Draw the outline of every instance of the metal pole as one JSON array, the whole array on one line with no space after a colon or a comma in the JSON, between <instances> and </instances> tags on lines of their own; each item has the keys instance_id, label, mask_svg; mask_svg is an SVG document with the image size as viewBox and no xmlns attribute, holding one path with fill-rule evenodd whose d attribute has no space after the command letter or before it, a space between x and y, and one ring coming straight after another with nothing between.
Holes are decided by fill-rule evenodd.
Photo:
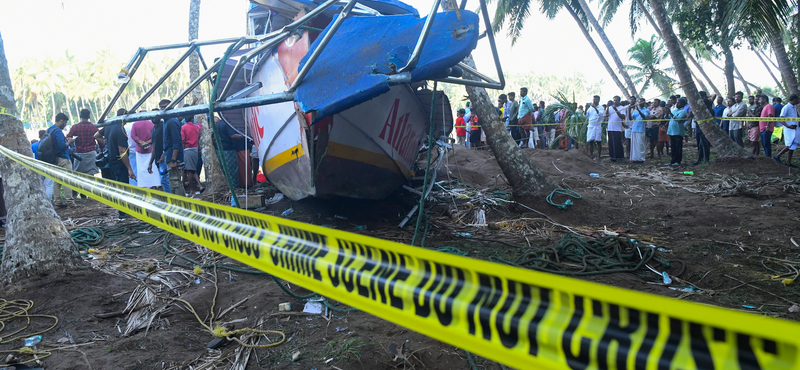
<instances>
[{"instance_id":1,"label":"metal pole","mask_svg":"<svg viewBox=\"0 0 800 370\"><path fill-rule=\"evenodd\" d=\"M97 122L103 122L105 118L113 107L116 102L119 98L125 88L143 60L147 52L145 49L139 48L136 52L127 66L125 67L128 72L127 74L129 81L122 84L117 91L98 119L97 118Z\"/></svg>"},{"instance_id":2,"label":"metal pole","mask_svg":"<svg viewBox=\"0 0 800 370\"><path fill-rule=\"evenodd\" d=\"M172 101L165 109L166 111L171 109L188 95L192 91L205 79L209 77L213 72L220 69L221 59L219 59L209 68L206 69L203 74L196 79L190 83L190 86L179 94L177 98ZM240 38L238 42L235 45L233 50L234 52L241 48L245 43L245 38Z\"/></svg>"},{"instance_id":3,"label":"metal pole","mask_svg":"<svg viewBox=\"0 0 800 370\"><path fill-rule=\"evenodd\" d=\"M330 27L317 47L310 56L306 63L298 74L294 82L288 91L292 92L296 90L320 55L336 32L342 23L348 16L351 10L357 2L357 0L350 0L342 10L339 16Z\"/></svg>"},{"instance_id":4,"label":"metal pole","mask_svg":"<svg viewBox=\"0 0 800 370\"><path fill-rule=\"evenodd\" d=\"M421 53L435 18L441 0L435 0L421 32L417 42L410 58L406 65L398 70L398 72L404 72L409 70L415 68L418 63Z\"/></svg>"},{"instance_id":5,"label":"metal pole","mask_svg":"<svg viewBox=\"0 0 800 370\"><path fill-rule=\"evenodd\" d=\"M193 43L187 50L168 70L165 74L161 76L157 82L128 110L135 112L144 102L148 98L160 87L163 83L189 56L198 47Z\"/></svg>"},{"instance_id":6,"label":"metal pole","mask_svg":"<svg viewBox=\"0 0 800 370\"><path fill-rule=\"evenodd\" d=\"M204 104L167 110L153 111L149 111L120 116L109 119L102 124L95 125L98 127L102 127L124 122L130 122L144 120L150 120L158 118L162 119L182 116L205 114L209 111L209 104ZM213 106L215 111L225 111L246 108L256 106L275 104L294 100L294 94L286 92L239 99L217 103Z\"/></svg>"},{"instance_id":7,"label":"metal pole","mask_svg":"<svg viewBox=\"0 0 800 370\"><path fill-rule=\"evenodd\" d=\"M236 76L237 76L243 66L256 55L278 43L282 42L285 38L289 36L291 32L283 32L264 44L252 50L239 58L225 85L220 93L219 92L220 99L214 97L210 97L211 100L221 100L229 91L232 86ZM219 70L224 71L224 66ZM219 74L217 78L220 78Z\"/></svg>"}]
</instances>

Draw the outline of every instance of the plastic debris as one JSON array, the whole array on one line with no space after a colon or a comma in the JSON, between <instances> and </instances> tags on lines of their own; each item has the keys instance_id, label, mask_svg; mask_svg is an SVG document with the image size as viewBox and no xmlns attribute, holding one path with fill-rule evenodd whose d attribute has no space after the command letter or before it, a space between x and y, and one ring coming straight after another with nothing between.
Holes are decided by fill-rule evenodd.
<instances>
[{"instance_id":1,"label":"plastic debris","mask_svg":"<svg viewBox=\"0 0 800 370\"><path fill-rule=\"evenodd\" d=\"M789 312L794 313L800 312L800 306L796 305L793 305L789 308Z\"/></svg>"},{"instance_id":2,"label":"plastic debris","mask_svg":"<svg viewBox=\"0 0 800 370\"><path fill-rule=\"evenodd\" d=\"M461 237L467 238L472 237L472 234L468 233L460 233L460 232L455 234L456 236Z\"/></svg>"},{"instance_id":3,"label":"plastic debris","mask_svg":"<svg viewBox=\"0 0 800 370\"><path fill-rule=\"evenodd\" d=\"M318 301L310 301L306 303L302 312L316 314L321 314L323 309L323 305L322 302Z\"/></svg>"},{"instance_id":4,"label":"plastic debris","mask_svg":"<svg viewBox=\"0 0 800 370\"><path fill-rule=\"evenodd\" d=\"M336 331L339 332L345 331L349 328L345 327L343 328L337 327L336 327Z\"/></svg>"},{"instance_id":5,"label":"plastic debris","mask_svg":"<svg viewBox=\"0 0 800 370\"><path fill-rule=\"evenodd\" d=\"M590 177L594 177L597 178L601 176L597 173L590 173L589 175Z\"/></svg>"},{"instance_id":6,"label":"plastic debris","mask_svg":"<svg viewBox=\"0 0 800 370\"><path fill-rule=\"evenodd\" d=\"M336 215L334 215L334 218L345 220L348 220L348 218L344 216Z\"/></svg>"},{"instance_id":7,"label":"plastic debris","mask_svg":"<svg viewBox=\"0 0 800 370\"><path fill-rule=\"evenodd\" d=\"M359 230L367 230L367 226L365 225L356 225L356 229Z\"/></svg>"},{"instance_id":8,"label":"plastic debris","mask_svg":"<svg viewBox=\"0 0 800 370\"><path fill-rule=\"evenodd\" d=\"M284 199L284 195L281 193L276 193L274 196L269 199L265 201L265 204L269 205L278 203L279 202Z\"/></svg>"},{"instance_id":9,"label":"plastic debris","mask_svg":"<svg viewBox=\"0 0 800 370\"><path fill-rule=\"evenodd\" d=\"M285 217L293 213L293 208L290 208L281 213L282 218L283 217Z\"/></svg>"},{"instance_id":10,"label":"plastic debris","mask_svg":"<svg viewBox=\"0 0 800 370\"><path fill-rule=\"evenodd\" d=\"M24 339L24 346L27 347L31 347L38 343L42 341L42 336L40 335L37 335Z\"/></svg>"},{"instance_id":11,"label":"plastic debris","mask_svg":"<svg viewBox=\"0 0 800 370\"><path fill-rule=\"evenodd\" d=\"M691 293L695 293L700 292L700 290L692 286L684 286L682 287L668 287L669 289L682 292Z\"/></svg>"},{"instance_id":12,"label":"plastic debris","mask_svg":"<svg viewBox=\"0 0 800 370\"><path fill-rule=\"evenodd\" d=\"M766 203L761 205L761 207L772 207L773 205L773 203L772 202L768 202Z\"/></svg>"},{"instance_id":13,"label":"plastic debris","mask_svg":"<svg viewBox=\"0 0 800 370\"><path fill-rule=\"evenodd\" d=\"M286 302L284 303L280 303L278 306L279 311L290 311L291 309L291 304L290 302Z\"/></svg>"},{"instance_id":14,"label":"plastic debris","mask_svg":"<svg viewBox=\"0 0 800 370\"><path fill-rule=\"evenodd\" d=\"M742 305L742 307L749 309L756 309L756 307L755 306L747 305Z\"/></svg>"},{"instance_id":15,"label":"plastic debris","mask_svg":"<svg viewBox=\"0 0 800 370\"><path fill-rule=\"evenodd\" d=\"M201 278L200 280L199 278L195 280L194 283L198 285L201 283Z\"/></svg>"},{"instance_id":16,"label":"plastic debris","mask_svg":"<svg viewBox=\"0 0 800 370\"><path fill-rule=\"evenodd\" d=\"M665 271L663 272L662 273L663 279L663 283L667 285L671 284L672 282L672 280L666 271Z\"/></svg>"},{"instance_id":17,"label":"plastic debris","mask_svg":"<svg viewBox=\"0 0 800 370\"><path fill-rule=\"evenodd\" d=\"M299 360L301 353L300 351L297 351L292 354L292 362L295 362Z\"/></svg>"},{"instance_id":18,"label":"plastic debris","mask_svg":"<svg viewBox=\"0 0 800 370\"><path fill-rule=\"evenodd\" d=\"M693 171L684 171L684 174L687 175L692 175L694 174Z\"/></svg>"}]
</instances>

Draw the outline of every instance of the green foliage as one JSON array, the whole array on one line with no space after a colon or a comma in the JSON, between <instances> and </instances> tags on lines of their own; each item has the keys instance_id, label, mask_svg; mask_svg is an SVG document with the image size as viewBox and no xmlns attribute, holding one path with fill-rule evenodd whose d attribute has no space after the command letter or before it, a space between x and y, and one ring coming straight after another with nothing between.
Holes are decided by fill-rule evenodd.
<instances>
[{"instance_id":1,"label":"green foliage","mask_svg":"<svg viewBox=\"0 0 800 370\"><path fill-rule=\"evenodd\" d=\"M559 139L565 136L569 136L575 141L579 143L585 143L587 134L587 118L582 114L575 113L579 104L562 92L558 92L553 97L557 102L547 106L544 115L544 122L552 122L554 117L557 112L562 111L566 118L562 117L561 121L567 123L565 129L566 133L558 136L550 145L551 149L558 148Z\"/></svg>"},{"instance_id":2,"label":"green foliage","mask_svg":"<svg viewBox=\"0 0 800 370\"><path fill-rule=\"evenodd\" d=\"M638 95L642 97L651 83L660 91L662 97L667 97L673 94L675 90L672 86L675 81L668 73L674 72L674 67L661 68L668 56L668 52L662 40L657 39L654 34L650 40L639 39L629 51L629 59L636 64L626 65L627 69L633 72L632 77L635 84L641 84L641 89Z\"/></svg>"},{"instance_id":3,"label":"green foliage","mask_svg":"<svg viewBox=\"0 0 800 370\"><path fill-rule=\"evenodd\" d=\"M85 60L77 60L68 50L60 58L30 59L23 60L18 67L10 71L18 110L24 123L33 123L31 128L39 128L52 121L57 113L62 112L71 117L71 122L78 122L79 111L84 108L89 109L92 113L92 122L97 119L118 89L116 77L126 60L119 58L107 49L98 52ZM177 54L166 52L157 52L149 55L139 67L125 91L114 108L129 107L150 88L177 58ZM190 84L188 63L184 63L144 104L141 109L155 108L158 101L164 98L171 98ZM110 115L115 113L115 108Z\"/></svg>"}]
</instances>

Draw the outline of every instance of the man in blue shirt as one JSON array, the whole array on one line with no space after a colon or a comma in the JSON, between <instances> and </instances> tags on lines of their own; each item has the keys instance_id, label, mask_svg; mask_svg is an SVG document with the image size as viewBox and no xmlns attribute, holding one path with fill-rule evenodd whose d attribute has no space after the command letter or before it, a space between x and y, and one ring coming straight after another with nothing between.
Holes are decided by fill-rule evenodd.
<instances>
[{"instance_id":1,"label":"man in blue shirt","mask_svg":"<svg viewBox=\"0 0 800 370\"><path fill-rule=\"evenodd\" d=\"M167 167L169 183L172 193L177 195L186 196L185 190L183 184L181 170L183 162L183 155L184 151L183 144L181 137L181 125L178 118L174 117L163 123L163 147L164 161Z\"/></svg>"},{"instance_id":2,"label":"man in blue shirt","mask_svg":"<svg viewBox=\"0 0 800 370\"><path fill-rule=\"evenodd\" d=\"M62 113L58 113L55 120L55 124L48 128L47 132L50 136L56 161L55 165L67 170L72 170L72 164L70 160L68 149L69 145L73 143L75 138L66 139L63 130L69 120L66 114ZM64 200L61 199L62 187L60 183L56 182L53 186L52 201L55 206L63 207L76 205L72 197L72 190L64 187Z\"/></svg>"},{"instance_id":3,"label":"man in blue shirt","mask_svg":"<svg viewBox=\"0 0 800 370\"><path fill-rule=\"evenodd\" d=\"M685 135L685 128L684 124L689 115L684 108L688 105L686 98L680 98L677 102L676 106L672 111L673 116L669 123L667 134L670 136L671 150L672 159L669 166L680 166L682 161L683 139Z\"/></svg>"},{"instance_id":4,"label":"man in blue shirt","mask_svg":"<svg viewBox=\"0 0 800 370\"><path fill-rule=\"evenodd\" d=\"M729 131L729 121L726 120L724 121L719 118L723 116L723 113L726 107L724 104L724 101L722 97L717 97L716 101L716 105L713 110L715 117L719 117L715 120L728 135Z\"/></svg>"}]
</instances>

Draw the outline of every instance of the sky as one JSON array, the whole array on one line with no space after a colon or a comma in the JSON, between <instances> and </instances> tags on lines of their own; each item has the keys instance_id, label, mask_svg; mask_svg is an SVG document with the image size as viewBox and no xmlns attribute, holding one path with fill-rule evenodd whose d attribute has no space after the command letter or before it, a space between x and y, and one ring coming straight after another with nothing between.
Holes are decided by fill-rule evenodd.
<instances>
[{"instance_id":1,"label":"sky","mask_svg":"<svg viewBox=\"0 0 800 370\"><path fill-rule=\"evenodd\" d=\"M4 14L0 29L5 46L5 53L12 70L26 58L60 57L67 49L78 59L88 59L94 52L108 48L120 58L120 67L129 60L139 46L149 46L184 42L188 41L188 20L189 0L143 0L131 1L109 0L0 0L0 7ZM572 18L564 11L551 21L534 11L514 47L504 31L496 35L502 68L505 73L522 73L530 71L561 76L570 76L579 71L591 82L603 81L601 96L608 97L620 93ZM246 31L246 14L249 4L248 0L201 0L199 39L203 40L243 36ZM635 38L631 38L627 15L627 6L623 4L624 13L620 13L605 30L623 61L627 65L627 51L638 38L649 39L654 32L644 20ZM775 86L774 81L752 51L737 49L734 53L735 62L746 79L759 86ZM490 75L495 74L488 40L482 39L473 53L479 70ZM723 73L708 63L703 67L721 91L725 89ZM430 0L409 0L409 4L419 9L421 16L427 14L432 4ZM222 54L225 46L203 48L206 61ZM599 2L588 2L597 17L599 13ZM478 9L478 1L469 0L467 9ZM519 86L506 86L506 91L518 90ZM593 33L596 42L603 48L601 40ZM737 80L737 90L744 90ZM490 14L493 15L493 7L490 3ZM609 63L613 63L606 52ZM772 72L779 76L777 69Z\"/></svg>"}]
</instances>

